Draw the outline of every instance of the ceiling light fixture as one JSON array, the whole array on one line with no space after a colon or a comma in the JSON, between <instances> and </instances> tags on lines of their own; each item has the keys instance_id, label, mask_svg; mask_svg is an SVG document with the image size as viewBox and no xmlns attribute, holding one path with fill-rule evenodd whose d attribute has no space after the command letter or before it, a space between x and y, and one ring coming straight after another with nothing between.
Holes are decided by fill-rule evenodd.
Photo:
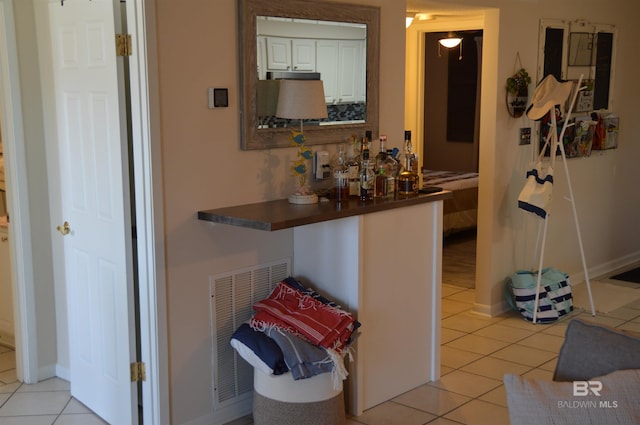
<instances>
[{"instance_id":1,"label":"ceiling light fixture","mask_svg":"<svg viewBox=\"0 0 640 425\"><path fill-rule=\"evenodd\" d=\"M455 33L449 32L446 38L439 39L439 43L443 46L447 48L452 48L457 46L462 43L462 38L457 36Z\"/></svg>"},{"instance_id":2,"label":"ceiling light fixture","mask_svg":"<svg viewBox=\"0 0 640 425\"><path fill-rule=\"evenodd\" d=\"M440 45L449 49L454 47L459 46L459 60L462 60L462 38L458 36L453 32L449 32L446 37L438 40L438 55L441 56L440 51Z\"/></svg>"}]
</instances>

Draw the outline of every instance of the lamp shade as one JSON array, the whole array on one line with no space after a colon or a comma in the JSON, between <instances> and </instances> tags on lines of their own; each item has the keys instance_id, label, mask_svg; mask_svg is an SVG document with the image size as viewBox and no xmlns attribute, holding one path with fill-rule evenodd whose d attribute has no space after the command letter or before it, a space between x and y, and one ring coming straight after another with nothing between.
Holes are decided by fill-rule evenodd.
<instances>
[{"instance_id":1,"label":"lamp shade","mask_svg":"<svg viewBox=\"0 0 640 425\"><path fill-rule=\"evenodd\" d=\"M257 80L257 113L259 117L274 116L276 112L278 97L280 82L280 80Z\"/></svg>"},{"instance_id":2,"label":"lamp shade","mask_svg":"<svg viewBox=\"0 0 640 425\"><path fill-rule=\"evenodd\" d=\"M328 114L325 99L323 84L322 80L281 80L278 98L278 103L276 113L277 117L289 119L314 119L327 118Z\"/></svg>"}]
</instances>

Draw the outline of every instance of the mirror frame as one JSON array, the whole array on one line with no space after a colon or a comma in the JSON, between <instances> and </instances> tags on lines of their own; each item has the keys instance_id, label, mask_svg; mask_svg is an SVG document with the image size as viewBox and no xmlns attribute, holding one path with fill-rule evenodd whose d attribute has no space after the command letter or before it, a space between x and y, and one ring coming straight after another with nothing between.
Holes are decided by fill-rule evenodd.
<instances>
[{"instance_id":1,"label":"mirror frame","mask_svg":"<svg viewBox=\"0 0 640 425\"><path fill-rule=\"evenodd\" d=\"M238 0L240 71L241 78L240 90L241 146L243 150L265 149L292 146L289 137L291 128L258 128L257 106L257 47L256 16L270 16L367 24L366 53L366 119L365 123L322 126L307 126L304 129L306 137L305 145L333 144L344 142L353 134L362 135L365 130L371 130L375 138L378 134L379 108L379 58L380 28L380 9L376 7L330 2L316 1L310 2L298 0Z\"/></svg>"}]
</instances>

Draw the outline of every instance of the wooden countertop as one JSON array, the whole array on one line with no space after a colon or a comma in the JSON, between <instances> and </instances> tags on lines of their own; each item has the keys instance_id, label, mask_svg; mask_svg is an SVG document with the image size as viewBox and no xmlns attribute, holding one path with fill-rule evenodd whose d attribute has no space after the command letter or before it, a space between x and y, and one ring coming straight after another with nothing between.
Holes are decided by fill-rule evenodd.
<instances>
[{"instance_id":1,"label":"wooden countertop","mask_svg":"<svg viewBox=\"0 0 640 425\"><path fill-rule=\"evenodd\" d=\"M410 206L452 198L452 192L444 190L439 192L387 200L379 199L364 203L356 199L351 199L346 202L338 203L331 201L305 205L291 204L285 199L199 211L197 219L207 221L261 230L272 231L364 214Z\"/></svg>"}]
</instances>

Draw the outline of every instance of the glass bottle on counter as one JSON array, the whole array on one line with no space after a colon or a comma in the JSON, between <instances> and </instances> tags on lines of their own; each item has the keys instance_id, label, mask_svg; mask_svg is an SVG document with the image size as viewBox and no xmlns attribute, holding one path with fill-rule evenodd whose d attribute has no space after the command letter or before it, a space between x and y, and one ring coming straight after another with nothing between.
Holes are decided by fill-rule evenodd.
<instances>
[{"instance_id":1,"label":"glass bottle on counter","mask_svg":"<svg viewBox=\"0 0 640 425\"><path fill-rule=\"evenodd\" d=\"M418 168L417 161L417 156L412 152L411 135L411 131L406 130L404 140L405 145L404 148L404 153L402 159L402 170L398 177L398 193L401 195L410 195L418 193L419 187L417 168Z\"/></svg>"},{"instance_id":2,"label":"glass bottle on counter","mask_svg":"<svg viewBox=\"0 0 640 425\"><path fill-rule=\"evenodd\" d=\"M347 201L349 195L349 169L347 164L345 144L339 144L338 149L336 162L333 168L333 191L332 189L333 199L337 202Z\"/></svg>"},{"instance_id":3,"label":"glass bottle on counter","mask_svg":"<svg viewBox=\"0 0 640 425\"><path fill-rule=\"evenodd\" d=\"M417 193L420 188L420 176L418 158L417 154L413 151L411 139L411 130L405 130L405 143L408 160L412 172L416 178L416 185L415 192Z\"/></svg>"},{"instance_id":4,"label":"glass bottle on counter","mask_svg":"<svg viewBox=\"0 0 640 425\"><path fill-rule=\"evenodd\" d=\"M379 168L373 173L375 174L374 185L374 189L373 194L374 198L387 198L388 194L388 188L387 177L385 168Z\"/></svg>"},{"instance_id":5,"label":"glass bottle on counter","mask_svg":"<svg viewBox=\"0 0 640 425\"><path fill-rule=\"evenodd\" d=\"M380 135L379 138L379 151L376 156L376 167L379 168L381 167L383 163L387 156L386 145L387 140L387 136L385 135Z\"/></svg>"},{"instance_id":6,"label":"glass bottle on counter","mask_svg":"<svg viewBox=\"0 0 640 425\"><path fill-rule=\"evenodd\" d=\"M361 147L361 152L364 152L365 149L370 151L371 152L372 135L372 131L371 130L367 130L362 140Z\"/></svg>"},{"instance_id":7,"label":"glass bottle on counter","mask_svg":"<svg viewBox=\"0 0 640 425\"><path fill-rule=\"evenodd\" d=\"M368 201L373 200L375 179L374 167L374 163L369 157L369 149L364 149L362 156L362 160L360 168L360 200L364 202Z\"/></svg>"},{"instance_id":8,"label":"glass bottle on counter","mask_svg":"<svg viewBox=\"0 0 640 425\"><path fill-rule=\"evenodd\" d=\"M387 148L386 155L383 165L387 179L387 198L394 198L396 194L397 188L397 182L399 166L398 162L393 158L392 150Z\"/></svg>"},{"instance_id":9,"label":"glass bottle on counter","mask_svg":"<svg viewBox=\"0 0 640 425\"><path fill-rule=\"evenodd\" d=\"M347 160L346 165L348 170L349 188L349 195L353 197L360 197L360 191L360 151L358 137L354 135L350 139L347 148Z\"/></svg>"},{"instance_id":10,"label":"glass bottle on counter","mask_svg":"<svg viewBox=\"0 0 640 425\"><path fill-rule=\"evenodd\" d=\"M380 135L379 140L380 145L378 154L376 154L374 172L375 170L374 198L386 198L388 194L388 187L387 178L388 180L387 170L384 164L387 156L386 147L386 142L387 138L386 135Z\"/></svg>"}]
</instances>

